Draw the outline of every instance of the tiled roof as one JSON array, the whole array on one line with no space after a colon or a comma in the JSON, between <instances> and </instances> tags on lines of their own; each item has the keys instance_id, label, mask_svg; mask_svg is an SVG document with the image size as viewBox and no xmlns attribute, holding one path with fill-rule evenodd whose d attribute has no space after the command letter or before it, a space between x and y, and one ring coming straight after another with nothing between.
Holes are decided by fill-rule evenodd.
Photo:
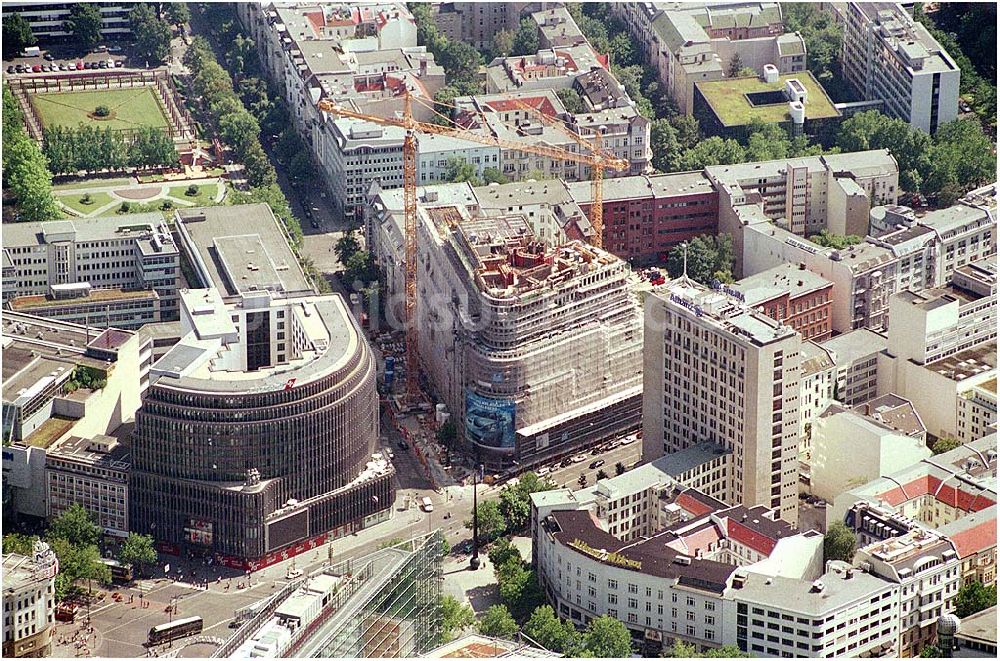
<instances>
[{"instance_id":1,"label":"tiled roof","mask_svg":"<svg viewBox=\"0 0 1000 661\"><path fill-rule=\"evenodd\" d=\"M997 545L997 533L995 511L993 516L987 519L958 532L948 535L955 546L960 558L965 558Z\"/></svg>"}]
</instances>

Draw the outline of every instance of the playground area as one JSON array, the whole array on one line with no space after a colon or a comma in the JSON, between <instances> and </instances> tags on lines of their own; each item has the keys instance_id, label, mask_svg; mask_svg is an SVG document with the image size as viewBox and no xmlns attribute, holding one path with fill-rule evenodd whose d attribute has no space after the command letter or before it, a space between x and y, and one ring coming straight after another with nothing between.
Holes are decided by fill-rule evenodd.
<instances>
[{"instance_id":1,"label":"playground area","mask_svg":"<svg viewBox=\"0 0 1000 661\"><path fill-rule=\"evenodd\" d=\"M75 128L79 125L92 124L100 128L109 127L113 129L136 129L147 126L163 130L168 127L167 117L152 87L70 92L38 93L31 96L30 100L45 130L57 126ZM98 116L99 109L107 112L106 116Z\"/></svg>"}]
</instances>

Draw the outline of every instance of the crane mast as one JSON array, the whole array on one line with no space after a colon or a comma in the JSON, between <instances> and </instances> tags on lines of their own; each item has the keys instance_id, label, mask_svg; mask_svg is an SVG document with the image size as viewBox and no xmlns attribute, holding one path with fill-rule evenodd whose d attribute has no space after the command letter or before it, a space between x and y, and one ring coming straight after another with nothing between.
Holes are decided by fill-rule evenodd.
<instances>
[{"instance_id":1,"label":"crane mast","mask_svg":"<svg viewBox=\"0 0 1000 661\"><path fill-rule=\"evenodd\" d=\"M320 111L343 117L363 120L382 125L399 127L406 130L403 145L403 196L404 200L405 304L406 371L405 394L408 405L415 405L420 398L418 360L419 335L416 311L417 285L417 228L416 177L417 132L448 136L491 146L544 156L551 159L585 163L591 166L593 199L590 218L594 233L592 242L597 248L603 245L603 202L602 184L605 167L620 171L628 168L628 162L604 153L601 149L600 132L595 135L593 145L569 130L561 129L583 146L593 149L591 154L580 154L548 145L532 145L474 132L463 128L446 127L426 122L416 121L412 114L411 97L407 91L404 98L404 112L401 118L370 115L339 106L326 99L319 100L318 107Z\"/></svg>"}]
</instances>

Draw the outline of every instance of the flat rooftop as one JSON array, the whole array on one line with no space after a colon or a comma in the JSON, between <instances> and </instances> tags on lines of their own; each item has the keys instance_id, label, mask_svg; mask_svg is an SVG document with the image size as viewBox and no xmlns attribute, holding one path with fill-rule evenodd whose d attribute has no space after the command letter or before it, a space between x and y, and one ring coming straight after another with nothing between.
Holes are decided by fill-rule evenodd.
<instances>
[{"instance_id":1,"label":"flat rooftop","mask_svg":"<svg viewBox=\"0 0 1000 661\"><path fill-rule=\"evenodd\" d=\"M786 293L793 299L824 288L833 286L832 282L809 270L792 263L787 263L776 267L760 272L736 282L729 287L743 294L745 303L752 306L772 299Z\"/></svg>"},{"instance_id":2,"label":"flat rooftop","mask_svg":"<svg viewBox=\"0 0 1000 661\"><path fill-rule=\"evenodd\" d=\"M31 296L23 296L12 299L9 303L11 309L19 311L30 311L34 309L42 309L89 304L98 304L147 299L151 301L159 299L159 295L153 290L142 290L126 291L118 289L92 289L87 295L70 298L58 299L43 295Z\"/></svg>"},{"instance_id":3,"label":"flat rooftop","mask_svg":"<svg viewBox=\"0 0 1000 661\"><path fill-rule=\"evenodd\" d=\"M767 123L775 123L791 121L788 98L783 98L779 101L765 105L753 105L748 94L772 92L782 93L786 87L786 81L794 79L799 81L806 90L805 112L807 120L830 119L841 115L819 82L807 71L782 74L776 83L768 83L757 77L729 78L716 81L699 82L694 85L700 92L722 125L727 127L744 126L757 119Z\"/></svg>"},{"instance_id":4,"label":"flat rooftop","mask_svg":"<svg viewBox=\"0 0 1000 661\"><path fill-rule=\"evenodd\" d=\"M822 347L835 353L835 363L842 365L852 363L858 360L878 353L887 347L887 337L870 329L862 328L838 335L820 343Z\"/></svg>"},{"instance_id":5,"label":"flat rooftop","mask_svg":"<svg viewBox=\"0 0 1000 661\"><path fill-rule=\"evenodd\" d=\"M157 231L164 225L163 217L158 213L141 213L116 216L104 216L89 218L75 218L68 220L16 223L4 224L3 246L41 245L55 242L72 240L78 242L117 239L133 236L137 238L147 237L153 234L163 234ZM171 242L165 246L168 252L176 251Z\"/></svg>"},{"instance_id":6,"label":"flat rooftop","mask_svg":"<svg viewBox=\"0 0 1000 661\"><path fill-rule=\"evenodd\" d=\"M215 287L226 296L264 289L270 289L286 293L299 292L312 293L312 288L289 245L283 230L266 204L236 205L177 210L175 216L179 233L196 270L207 281L199 284L205 287Z\"/></svg>"},{"instance_id":7,"label":"flat rooftop","mask_svg":"<svg viewBox=\"0 0 1000 661\"><path fill-rule=\"evenodd\" d=\"M927 364L926 368L957 382L996 369L997 349L996 343L987 343L958 353L931 363Z\"/></svg>"},{"instance_id":8,"label":"flat rooftop","mask_svg":"<svg viewBox=\"0 0 1000 661\"><path fill-rule=\"evenodd\" d=\"M856 569L848 580L843 573L829 572L821 576L819 580L823 586L822 590L815 590L812 582L795 578L765 575L747 571L743 586L729 588L726 593L728 597L741 601L749 601L759 605L791 610L805 614L824 615L839 607L848 605L856 601L869 598L878 591L890 588L893 584L887 580Z\"/></svg>"},{"instance_id":9,"label":"flat rooftop","mask_svg":"<svg viewBox=\"0 0 1000 661\"><path fill-rule=\"evenodd\" d=\"M92 465L97 467L120 471L127 471L131 464L130 447L129 440L134 423L127 423L122 425L111 435L98 434L93 438L85 438L77 436L71 436L51 448L50 457L76 461ZM101 444L109 448L107 452L96 449Z\"/></svg>"}]
</instances>

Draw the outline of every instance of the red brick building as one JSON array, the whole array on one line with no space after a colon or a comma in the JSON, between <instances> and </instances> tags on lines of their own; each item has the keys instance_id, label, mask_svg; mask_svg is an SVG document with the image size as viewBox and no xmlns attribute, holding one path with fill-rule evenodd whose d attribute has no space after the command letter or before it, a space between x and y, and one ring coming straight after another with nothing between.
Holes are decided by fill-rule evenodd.
<instances>
[{"instance_id":1,"label":"red brick building","mask_svg":"<svg viewBox=\"0 0 1000 661\"><path fill-rule=\"evenodd\" d=\"M604 249L636 266L663 263L668 251L683 242L701 234L716 234L718 226L718 196L710 180L701 171L647 176L633 176L605 180L603 185ZM591 182L576 182L567 185L574 200L589 217L592 200Z\"/></svg>"},{"instance_id":2,"label":"red brick building","mask_svg":"<svg viewBox=\"0 0 1000 661\"><path fill-rule=\"evenodd\" d=\"M833 283L807 269L804 265L786 264L748 277L726 287L727 292L742 299L747 305L763 312L768 316L790 326L801 334L804 340L824 341L832 336L831 315Z\"/></svg>"}]
</instances>

